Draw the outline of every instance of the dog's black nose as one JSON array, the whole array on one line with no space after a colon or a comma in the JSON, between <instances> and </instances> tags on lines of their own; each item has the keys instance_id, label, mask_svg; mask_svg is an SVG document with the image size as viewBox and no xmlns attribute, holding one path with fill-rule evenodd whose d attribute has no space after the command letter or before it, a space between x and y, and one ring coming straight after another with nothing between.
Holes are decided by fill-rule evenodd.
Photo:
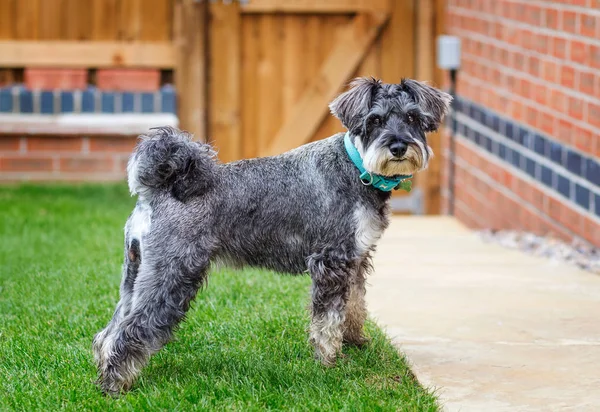
<instances>
[{"instance_id":1,"label":"dog's black nose","mask_svg":"<svg viewBox=\"0 0 600 412\"><path fill-rule=\"evenodd\" d=\"M406 152L408 148L407 144L403 142L395 142L390 145L390 151L394 157L399 158L401 158Z\"/></svg>"}]
</instances>

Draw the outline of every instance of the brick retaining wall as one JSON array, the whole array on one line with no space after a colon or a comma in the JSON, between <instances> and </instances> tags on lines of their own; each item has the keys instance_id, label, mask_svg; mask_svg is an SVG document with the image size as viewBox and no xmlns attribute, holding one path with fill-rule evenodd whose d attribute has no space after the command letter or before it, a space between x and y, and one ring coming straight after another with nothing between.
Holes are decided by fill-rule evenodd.
<instances>
[{"instance_id":1,"label":"brick retaining wall","mask_svg":"<svg viewBox=\"0 0 600 412\"><path fill-rule=\"evenodd\" d=\"M127 159L135 145L137 136L72 136L38 135L31 136L15 135L0 135L0 174L2 181L21 181L25 180L40 181L105 181L120 180L124 178Z\"/></svg>"},{"instance_id":2,"label":"brick retaining wall","mask_svg":"<svg viewBox=\"0 0 600 412\"><path fill-rule=\"evenodd\" d=\"M463 48L463 66L459 74L457 110L456 215L472 227L523 228L542 234L551 233L566 239L580 237L600 246L600 0L449 0L447 10L448 33L461 37ZM443 191L446 211L448 206L447 161L443 179L446 184ZM448 138L446 134L443 156L447 156Z\"/></svg>"}]
</instances>

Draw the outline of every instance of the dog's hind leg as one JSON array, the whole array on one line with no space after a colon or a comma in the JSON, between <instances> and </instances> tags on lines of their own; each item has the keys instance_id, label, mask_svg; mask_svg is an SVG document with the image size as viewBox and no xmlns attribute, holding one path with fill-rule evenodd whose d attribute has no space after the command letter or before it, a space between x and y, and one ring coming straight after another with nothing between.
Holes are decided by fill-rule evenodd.
<instances>
[{"instance_id":1,"label":"dog's hind leg","mask_svg":"<svg viewBox=\"0 0 600 412\"><path fill-rule=\"evenodd\" d=\"M364 324L367 317L367 312L365 299L366 287L366 277L372 268L370 256L362 261L358 269L352 279L346 310L343 338L344 342L352 345L361 346L367 343L368 341L364 334Z\"/></svg>"},{"instance_id":2,"label":"dog's hind leg","mask_svg":"<svg viewBox=\"0 0 600 412\"><path fill-rule=\"evenodd\" d=\"M170 340L174 327L182 320L198 290L205 278L209 264L209 254L182 247L176 248L177 243L162 238L164 250L146 250L135 282L130 310L111 332L100 354L99 369L99 383L104 393L117 394L130 388L138 374L151 355L157 352ZM147 257L162 256L161 260Z\"/></svg>"},{"instance_id":3,"label":"dog's hind leg","mask_svg":"<svg viewBox=\"0 0 600 412\"><path fill-rule=\"evenodd\" d=\"M353 263L343 253L327 252L312 255L308 260L308 267L312 280L312 316L310 328L310 340L314 347L316 357L326 366L334 366L337 355L341 352L343 336L343 329L346 313L346 306L353 267Z\"/></svg>"},{"instance_id":4,"label":"dog's hind leg","mask_svg":"<svg viewBox=\"0 0 600 412\"><path fill-rule=\"evenodd\" d=\"M138 274L141 261L141 234L131 234L132 219L129 219L126 227L124 260L122 277L120 289L120 299L117 305L112 318L106 327L101 331L95 335L93 342L93 349L95 360L99 365L103 359L102 353L106 351L103 349L104 345L110 346L109 339L113 336L112 332L127 314L130 310L135 280ZM135 216L135 212L132 216Z\"/></svg>"}]
</instances>

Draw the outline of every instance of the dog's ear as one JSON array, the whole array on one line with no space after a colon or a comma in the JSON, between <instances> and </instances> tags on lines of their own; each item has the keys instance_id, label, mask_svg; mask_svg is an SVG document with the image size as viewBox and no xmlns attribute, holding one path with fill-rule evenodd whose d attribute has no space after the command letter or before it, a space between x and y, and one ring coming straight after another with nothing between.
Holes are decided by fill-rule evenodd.
<instances>
[{"instance_id":1,"label":"dog's ear","mask_svg":"<svg viewBox=\"0 0 600 412\"><path fill-rule=\"evenodd\" d=\"M422 110L426 120L424 126L425 132L432 132L438 129L441 124L444 117L448 111L453 98L448 94L425 83L410 79L402 79L400 86L402 90L409 94L414 101Z\"/></svg>"},{"instance_id":2,"label":"dog's ear","mask_svg":"<svg viewBox=\"0 0 600 412\"><path fill-rule=\"evenodd\" d=\"M363 119L369 112L371 108L375 94L381 86L381 82L373 78L357 78L352 81L350 90L341 94L330 103L329 107L333 115L338 118L349 131L353 132L359 128L362 124Z\"/></svg>"}]
</instances>

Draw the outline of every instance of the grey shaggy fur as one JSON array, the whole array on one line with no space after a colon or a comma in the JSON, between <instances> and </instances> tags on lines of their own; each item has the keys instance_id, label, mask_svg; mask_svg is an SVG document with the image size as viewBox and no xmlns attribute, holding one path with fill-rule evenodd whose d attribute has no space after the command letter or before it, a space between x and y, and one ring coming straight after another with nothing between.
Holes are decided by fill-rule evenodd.
<instances>
[{"instance_id":1,"label":"grey shaggy fur","mask_svg":"<svg viewBox=\"0 0 600 412\"><path fill-rule=\"evenodd\" d=\"M360 345L364 343L363 326L366 315L364 302L365 280L371 269L371 254L379 237L388 224L388 194L360 182L358 171L344 150L343 134L305 145L278 156L219 164L210 145L193 141L189 135L171 128L157 128L141 139L128 164L128 179L131 192L138 195L138 202L125 227L125 257L119 302L108 326L96 335L93 346L102 391L114 395L129 389L148 358L168 342L176 325L183 319L198 290L205 282L211 262L224 262L235 267L252 266L293 274L309 273L313 281L310 337L317 358L325 365L333 365L343 342ZM370 172L390 175L416 172L425 167L431 154L426 145L425 133L438 127L450 103L449 96L420 82L405 79L398 85L384 84L373 79L359 79L330 105L332 112L347 127Z\"/></svg>"}]
</instances>

